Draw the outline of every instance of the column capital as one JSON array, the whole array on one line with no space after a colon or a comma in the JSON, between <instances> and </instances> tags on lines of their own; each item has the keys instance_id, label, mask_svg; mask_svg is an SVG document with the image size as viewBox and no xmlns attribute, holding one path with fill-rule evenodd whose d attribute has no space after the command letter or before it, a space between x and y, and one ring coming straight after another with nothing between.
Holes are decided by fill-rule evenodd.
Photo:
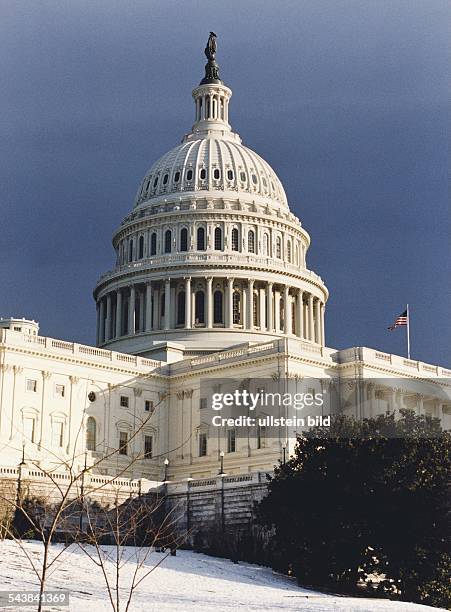
<instances>
[{"instance_id":1,"label":"column capital","mask_svg":"<svg viewBox=\"0 0 451 612\"><path fill-rule=\"evenodd\" d=\"M52 374L50 371L41 371L42 378L45 380L47 380L51 378Z\"/></svg>"}]
</instances>

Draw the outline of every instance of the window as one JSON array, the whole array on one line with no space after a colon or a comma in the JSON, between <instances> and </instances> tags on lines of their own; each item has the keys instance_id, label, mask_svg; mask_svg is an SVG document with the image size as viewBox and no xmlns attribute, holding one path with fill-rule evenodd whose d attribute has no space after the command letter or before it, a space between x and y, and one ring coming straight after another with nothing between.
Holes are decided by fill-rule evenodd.
<instances>
[{"instance_id":1,"label":"window","mask_svg":"<svg viewBox=\"0 0 451 612\"><path fill-rule=\"evenodd\" d=\"M223 295L221 291L217 290L214 294L214 323L219 324L223 323Z\"/></svg>"},{"instance_id":2,"label":"window","mask_svg":"<svg viewBox=\"0 0 451 612\"><path fill-rule=\"evenodd\" d=\"M255 253L255 234L253 230L250 230L248 234L248 251L252 253Z\"/></svg>"},{"instance_id":3,"label":"window","mask_svg":"<svg viewBox=\"0 0 451 612\"><path fill-rule=\"evenodd\" d=\"M268 234L264 234L264 255L269 255L269 236Z\"/></svg>"},{"instance_id":4,"label":"window","mask_svg":"<svg viewBox=\"0 0 451 612\"><path fill-rule=\"evenodd\" d=\"M132 261L133 259L133 239L131 239L129 243L129 261Z\"/></svg>"},{"instance_id":5,"label":"window","mask_svg":"<svg viewBox=\"0 0 451 612\"><path fill-rule=\"evenodd\" d=\"M291 263L292 261L292 247L290 239L287 243L287 259L288 263Z\"/></svg>"},{"instance_id":6,"label":"window","mask_svg":"<svg viewBox=\"0 0 451 612\"><path fill-rule=\"evenodd\" d=\"M125 396L121 395L120 398L120 406L123 407L128 408L129 406L129 400L128 396Z\"/></svg>"},{"instance_id":7,"label":"window","mask_svg":"<svg viewBox=\"0 0 451 612\"><path fill-rule=\"evenodd\" d=\"M254 185L257 185L258 180L256 175L254 174L252 174L252 181Z\"/></svg>"},{"instance_id":8,"label":"window","mask_svg":"<svg viewBox=\"0 0 451 612\"><path fill-rule=\"evenodd\" d=\"M241 322L241 301L240 296L241 298L239 291L235 291L233 294L233 323L236 324L240 324Z\"/></svg>"},{"instance_id":9,"label":"window","mask_svg":"<svg viewBox=\"0 0 451 612\"><path fill-rule=\"evenodd\" d=\"M154 406L153 401L149 400L145 400L145 403L144 408L146 412L148 412L152 413L154 409Z\"/></svg>"},{"instance_id":10,"label":"window","mask_svg":"<svg viewBox=\"0 0 451 612\"><path fill-rule=\"evenodd\" d=\"M96 451L96 431L97 427L95 418L91 416L87 419L86 432L86 447L88 451Z\"/></svg>"},{"instance_id":11,"label":"window","mask_svg":"<svg viewBox=\"0 0 451 612\"><path fill-rule=\"evenodd\" d=\"M230 170L230 168L227 172L227 176L228 180L232 181L234 177L234 175L233 170Z\"/></svg>"},{"instance_id":12,"label":"window","mask_svg":"<svg viewBox=\"0 0 451 612\"><path fill-rule=\"evenodd\" d=\"M205 324L204 301L204 292L200 290L196 292L195 297L195 318L196 324Z\"/></svg>"},{"instance_id":13,"label":"window","mask_svg":"<svg viewBox=\"0 0 451 612\"><path fill-rule=\"evenodd\" d=\"M281 257L281 239L279 235L276 240L276 257L280 259Z\"/></svg>"},{"instance_id":14,"label":"window","mask_svg":"<svg viewBox=\"0 0 451 612\"><path fill-rule=\"evenodd\" d=\"M35 422L36 424L35 418L31 417L24 417L23 424L23 431L25 442L29 442L34 443L35 441Z\"/></svg>"},{"instance_id":15,"label":"window","mask_svg":"<svg viewBox=\"0 0 451 612\"><path fill-rule=\"evenodd\" d=\"M236 452L236 433L235 429L229 429L227 433L227 452L229 453Z\"/></svg>"},{"instance_id":16,"label":"window","mask_svg":"<svg viewBox=\"0 0 451 612\"><path fill-rule=\"evenodd\" d=\"M138 254L138 258L141 259L144 257L144 237L142 236L141 235L139 239Z\"/></svg>"},{"instance_id":17,"label":"window","mask_svg":"<svg viewBox=\"0 0 451 612\"><path fill-rule=\"evenodd\" d=\"M188 232L187 228L182 228L181 232L180 233L180 251L185 252L188 250Z\"/></svg>"},{"instance_id":18,"label":"window","mask_svg":"<svg viewBox=\"0 0 451 612\"><path fill-rule=\"evenodd\" d=\"M197 250L205 250L205 231L203 227L199 227L197 230Z\"/></svg>"},{"instance_id":19,"label":"window","mask_svg":"<svg viewBox=\"0 0 451 612\"><path fill-rule=\"evenodd\" d=\"M171 253L172 247L172 234L171 230L167 229L165 233L165 253Z\"/></svg>"},{"instance_id":20,"label":"window","mask_svg":"<svg viewBox=\"0 0 451 612\"><path fill-rule=\"evenodd\" d=\"M31 379L27 379L26 382L26 389L27 391L36 392L37 390L37 380Z\"/></svg>"},{"instance_id":21,"label":"window","mask_svg":"<svg viewBox=\"0 0 451 612\"><path fill-rule=\"evenodd\" d=\"M217 168L216 168L213 173L214 180L215 178L217 181L220 177L220 170Z\"/></svg>"},{"instance_id":22,"label":"window","mask_svg":"<svg viewBox=\"0 0 451 612\"><path fill-rule=\"evenodd\" d=\"M222 232L221 228L217 227L216 229L215 227L214 240L214 246L215 250L222 250Z\"/></svg>"},{"instance_id":23,"label":"window","mask_svg":"<svg viewBox=\"0 0 451 612\"><path fill-rule=\"evenodd\" d=\"M52 446L55 447L59 447L59 448L63 447L64 439L64 422L52 422Z\"/></svg>"},{"instance_id":24,"label":"window","mask_svg":"<svg viewBox=\"0 0 451 612\"><path fill-rule=\"evenodd\" d=\"M259 449L264 448L265 444L266 428L267 427L258 425L257 430L257 449Z\"/></svg>"},{"instance_id":25,"label":"window","mask_svg":"<svg viewBox=\"0 0 451 612\"><path fill-rule=\"evenodd\" d=\"M60 397L64 397L65 395L65 386L61 384L56 384L55 387L55 394Z\"/></svg>"},{"instance_id":26,"label":"window","mask_svg":"<svg viewBox=\"0 0 451 612\"><path fill-rule=\"evenodd\" d=\"M157 175L154 180L153 187L155 189L158 183L158 175Z\"/></svg>"},{"instance_id":27,"label":"window","mask_svg":"<svg viewBox=\"0 0 451 612\"><path fill-rule=\"evenodd\" d=\"M252 303L253 309L253 324L256 328L259 324L259 320L258 322L259 317L258 304L258 295L254 292L253 299L253 305Z\"/></svg>"},{"instance_id":28,"label":"window","mask_svg":"<svg viewBox=\"0 0 451 612\"><path fill-rule=\"evenodd\" d=\"M126 432L121 431L120 433L119 431L119 454L122 455L128 455L128 433Z\"/></svg>"},{"instance_id":29,"label":"window","mask_svg":"<svg viewBox=\"0 0 451 612\"><path fill-rule=\"evenodd\" d=\"M157 235L155 232L151 234L151 239L150 254L152 255L156 255L157 249Z\"/></svg>"},{"instance_id":30,"label":"window","mask_svg":"<svg viewBox=\"0 0 451 612\"><path fill-rule=\"evenodd\" d=\"M207 455L207 434L205 433L200 433L199 436L199 457L202 457Z\"/></svg>"},{"instance_id":31,"label":"window","mask_svg":"<svg viewBox=\"0 0 451 612\"><path fill-rule=\"evenodd\" d=\"M205 180L206 178L206 169L204 168L203 167L200 171L200 178L201 180Z\"/></svg>"},{"instance_id":32,"label":"window","mask_svg":"<svg viewBox=\"0 0 451 612\"><path fill-rule=\"evenodd\" d=\"M152 458L153 450L153 437L150 435L145 435L144 438L144 458L148 458L146 459Z\"/></svg>"},{"instance_id":33,"label":"window","mask_svg":"<svg viewBox=\"0 0 451 612\"><path fill-rule=\"evenodd\" d=\"M231 235L232 243L232 250L234 251L238 251L239 249L239 236L238 229L233 227Z\"/></svg>"},{"instance_id":34,"label":"window","mask_svg":"<svg viewBox=\"0 0 451 612\"><path fill-rule=\"evenodd\" d=\"M246 182L246 176L245 172L240 172L240 179L242 182Z\"/></svg>"},{"instance_id":35,"label":"window","mask_svg":"<svg viewBox=\"0 0 451 612\"><path fill-rule=\"evenodd\" d=\"M174 182L177 183L179 182L180 178L180 173L181 172L177 171L174 176Z\"/></svg>"},{"instance_id":36,"label":"window","mask_svg":"<svg viewBox=\"0 0 451 612\"><path fill-rule=\"evenodd\" d=\"M14 326L13 329L15 331L20 332L23 330L21 329L23 328Z\"/></svg>"},{"instance_id":37,"label":"window","mask_svg":"<svg viewBox=\"0 0 451 612\"><path fill-rule=\"evenodd\" d=\"M193 172L191 169L187 171L186 175L186 179L187 181L191 181L193 177Z\"/></svg>"},{"instance_id":38,"label":"window","mask_svg":"<svg viewBox=\"0 0 451 612\"><path fill-rule=\"evenodd\" d=\"M186 296L184 291L182 291L178 294L177 305L177 325L184 325L185 323L185 312Z\"/></svg>"},{"instance_id":39,"label":"window","mask_svg":"<svg viewBox=\"0 0 451 612\"><path fill-rule=\"evenodd\" d=\"M166 185L168 181L169 176L168 175L167 173L166 173L163 178L163 184Z\"/></svg>"},{"instance_id":40,"label":"window","mask_svg":"<svg viewBox=\"0 0 451 612\"><path fill-rule=\"evenodd\" d=\"M200 398L200 410L205 410L207 407L207 398Z\"/></svg>"}]
</instances>

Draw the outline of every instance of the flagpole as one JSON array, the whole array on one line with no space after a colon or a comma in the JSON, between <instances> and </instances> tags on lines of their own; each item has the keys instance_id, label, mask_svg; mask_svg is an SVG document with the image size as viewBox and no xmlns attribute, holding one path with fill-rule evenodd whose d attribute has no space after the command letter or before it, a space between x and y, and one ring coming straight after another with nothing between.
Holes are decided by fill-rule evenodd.
<instances>
[{"instance_id":1,"label":"flagpole","mask_svg":"<svg viewBox=\"0 0 451 612\"><path fill-rule=\"evenodd\" d=\"M410 320L409 307L408 303L406 307L407 315L407 324L406 328L407 336L407 357L410 361Z\"/></svg>"}]
</instances>

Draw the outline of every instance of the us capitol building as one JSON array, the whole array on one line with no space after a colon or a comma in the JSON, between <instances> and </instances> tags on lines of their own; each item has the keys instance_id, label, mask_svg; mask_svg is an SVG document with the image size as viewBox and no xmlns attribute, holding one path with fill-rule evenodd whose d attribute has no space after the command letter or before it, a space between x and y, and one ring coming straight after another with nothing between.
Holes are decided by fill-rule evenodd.
<instances>
[{"instance_id":1,"label":"us capitol building","mask_svg":"<svg viewBox=\"0 0 451 612\"><path fill-rule=\"evenodd\" d=\"M336 350L326 345L325 318L328 291L321 277L307 267L310 236L290 208L284 189L275 171L232 130L228 112L233 91L221 81L215 58L216 40L210 37L204 78L193 91L194 125L180 143L154 163L141 181L132 209L112 236L116 260L113 268L101 276L94 290L97 313L96 347L40 336L38 322L10 317L0 320L0 469L7 470L24 461L39 466L57 466L75 453L81 466L86 458L89 464L120 446L120 454L102 464L99 474L112 475L119 471L132 479L162 480L164 471L170 480L210 478L217 475L220 458L230 476L271 470L278 460L292 452L296 439L281 429L269 436L265 428L240 437L230 426L213 427L208 413L208 379L216 389L220 379L233 379L252 389L255 380L311 380L320 391L340 387L356 400L342 403L342 410L359 418L405 407L440 418L444 427L451 427L451 370L364 347ZM423 391L414 390L419 382Z\"/></svg>"}]
</instances>

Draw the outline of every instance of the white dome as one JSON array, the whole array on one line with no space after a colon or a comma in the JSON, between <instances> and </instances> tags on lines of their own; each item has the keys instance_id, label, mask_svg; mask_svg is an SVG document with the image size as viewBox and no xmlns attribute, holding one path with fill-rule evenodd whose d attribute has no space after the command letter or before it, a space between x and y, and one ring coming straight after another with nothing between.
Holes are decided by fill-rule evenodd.
<instances>
[{"instance_id":1,"label":"white dome","mask_svg":"<svg viewBox=\"0 0 451 612\"><path fill-rule=\"evenodd\" d=\"M147 172L137 195L136 206L155 198L167 195L202 191L243 193L254 196L259 196L288 210L287 198L281 182L269 164L253 151L242 144L237 134L229 132L222 135L209 136L201 138L194 132L185 138L182 143L165 154Z\"/></svg>"}]
</instances>

